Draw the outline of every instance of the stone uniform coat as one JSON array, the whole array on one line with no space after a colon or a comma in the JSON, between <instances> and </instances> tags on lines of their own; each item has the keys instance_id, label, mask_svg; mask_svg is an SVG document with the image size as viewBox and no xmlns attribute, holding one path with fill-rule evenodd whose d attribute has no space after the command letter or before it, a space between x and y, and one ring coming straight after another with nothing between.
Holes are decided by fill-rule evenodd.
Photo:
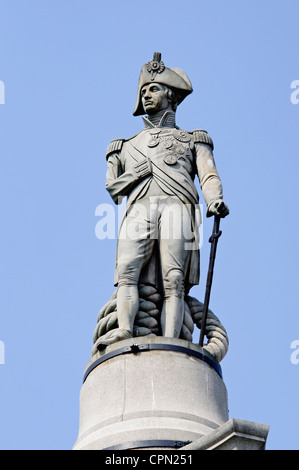
<instances>
[{"instance_id":1,"label":"stone uniform coat","mask_svg":"<svg viewBox=\"0 0 299 470\"><path fill-rule=\"evenodd\" d=\"M145 127L141 132L129 139L117 139L111 142L107 150L107 165L106 188L116 204L120 204L123 197L127 197L127 212L133 203L154 192L151 188L153 184L163 193L176 196L183 202L188 205L194 233L198 235L198 226L195 215L195 209L199 202L199 196L194 181L197 173L201 188L207 207L207 216L213 215L208 210L214 201L223 198L221 181L217 172L213 155L213 142L205 130L185 131L177 127L155 127L144 117ZM192 252L187 278L185 282L186 294L191 287L199 283L199 245L197 237L196 247ZM117 258L116 260L115 285L117 285Z\"/></svg>"}]
</instances>

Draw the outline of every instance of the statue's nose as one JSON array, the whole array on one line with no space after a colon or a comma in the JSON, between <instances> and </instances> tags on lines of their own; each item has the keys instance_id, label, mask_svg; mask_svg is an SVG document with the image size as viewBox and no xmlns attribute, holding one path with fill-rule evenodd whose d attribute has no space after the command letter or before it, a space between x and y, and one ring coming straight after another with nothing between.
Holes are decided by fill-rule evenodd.
<instances>
[{"instance_id":1,"label":"statue's nose","mask_svg":"<svg viewBox=\"0 0 299 470\"><path fill-rule=\"evenodd\" d=\"M147 99L149 99L151 96L151 94L149 90L146 90L144 94L144 98Z\"/></svg>"}]
</instances>

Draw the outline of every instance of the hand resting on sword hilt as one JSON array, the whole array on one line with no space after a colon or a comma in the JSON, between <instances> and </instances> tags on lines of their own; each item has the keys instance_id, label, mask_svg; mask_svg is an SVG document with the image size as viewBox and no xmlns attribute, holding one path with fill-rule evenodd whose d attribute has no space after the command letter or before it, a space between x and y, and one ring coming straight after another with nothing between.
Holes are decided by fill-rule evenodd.
<instances>
[{"instance_id":1,"label":"hand resting on sword hilt","mask_svg":"<svg viewBox=\"0 0 299 470\"><path fill-rule=\"evenodd\" d=\"M218 200L213 201L209 207L208 209L207 216L208 217L210 217L214 215L219 216L222 218L225 218L229 213L229 209L225 202L221 199L216 199Z\"/></svg>"}]
</instances>

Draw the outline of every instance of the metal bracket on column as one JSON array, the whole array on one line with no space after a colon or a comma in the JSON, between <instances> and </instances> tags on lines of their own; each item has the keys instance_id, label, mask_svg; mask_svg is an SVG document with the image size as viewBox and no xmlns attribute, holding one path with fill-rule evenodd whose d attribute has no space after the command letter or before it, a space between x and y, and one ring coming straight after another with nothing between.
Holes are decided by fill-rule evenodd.
<instances>
[{"instance_id":1,"label":"metal bracket on column","mask_svg":"<svg viewBox=\"0 0 299 470\"><path fill-rule=\"evenodd\" d=\"M83 384L87 377L94 368L106 361L120 355L129 354L139 355L139 353L157 350L164 351L162 350L180 352L197 358L205 362L215 369L218 374L222 379L222 373L220 365L209 356L196 350L189 348L177 345L171 344L148 344L139 344L133 343L128 346L118 349L105 354L93 362L89 368L86 371L83 378Z\"/></svg>"},{"instance_id":2,"label":"metal bracket on column","mask_svg":"<svg viewBox=\"0 0 299 470\"><path fill-rule=\"evenodd\" d=\"M172 449L176 448L180 448L186 445L191 443L191 441L185 441L187 442L182 441L168 440L141 440L139 441L134 441L105 448L104 450L126 450L142 448L172 448Z\"/></svg>"}]
</instances>

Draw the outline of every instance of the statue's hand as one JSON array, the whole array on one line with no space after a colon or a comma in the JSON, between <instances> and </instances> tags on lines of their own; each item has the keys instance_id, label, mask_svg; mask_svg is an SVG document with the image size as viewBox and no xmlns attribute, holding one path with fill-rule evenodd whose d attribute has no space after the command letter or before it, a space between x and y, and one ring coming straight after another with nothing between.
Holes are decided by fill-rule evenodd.
<instances>
[{"instance_id":1,"label":"statue's hand","mask_svg":"<svg viewBox=\"0 0 299 470\"><path fill-rule=\"evenodd\" d=\"M229 209L225 202L221 199L219 199L215 201L209 206L207 217L211 217L212 215L216 215L221 217L222 218L226 217L229 213Z\"/></svg>"},{"instance_id":2,"label":"statue's hand","mask_svg":"<svg viewBox=\"0 0 299 470\"><path fill-rule=\"evenodd\" d=\"M133 166L138 178L142 178L151 174L152 172L151 164L150 160L146 159L145 159L141 162L135 163Z\"/></svg>"}]
</instances>

